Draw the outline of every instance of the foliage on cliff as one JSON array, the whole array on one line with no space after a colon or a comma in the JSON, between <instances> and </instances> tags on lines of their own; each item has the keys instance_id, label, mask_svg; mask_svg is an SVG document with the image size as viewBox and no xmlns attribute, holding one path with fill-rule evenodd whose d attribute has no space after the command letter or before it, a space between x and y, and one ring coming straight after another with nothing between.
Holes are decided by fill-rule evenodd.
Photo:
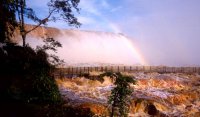
<instances>
[{"instance_id":1,"label":"foliage on cliff","mask_svg":"<svg viewBox=\"0 0 200 117\"><path fill-rule=\"evenodd\" d=\"M17 26L17 23L15 15L15 7L12 3L11 5L12 1L13 0L1 0L0 3L0 42L6 42L10 41L12 36L13 36L13 32Z\"/></svg>"},{"instance_id":2,"label":"foliage on cliff","mask_svg":"<svg viewBox=\"0 0 200 117\"><path fill-rule=\"evenodd\" d=\"M35 51L32 48L28 47L23 47L12 45L8 45L3 48L5 50L0 50L0 62L1 64L0 68L1 84L0 86L1 98L4 98L14 100L18 100L28 102L42 102L42 101L54 103L61 100L57 85L56 85L53 77L50 72L54 69L52 65L48 62L48 56L45 52L41 50Z\"/></svg>"}]
</instances>

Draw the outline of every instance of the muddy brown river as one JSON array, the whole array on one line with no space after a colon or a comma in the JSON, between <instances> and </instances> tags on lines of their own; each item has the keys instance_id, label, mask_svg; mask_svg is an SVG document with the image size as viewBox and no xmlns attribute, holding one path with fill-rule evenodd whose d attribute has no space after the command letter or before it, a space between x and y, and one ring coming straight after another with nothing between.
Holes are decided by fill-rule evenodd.
<instances>
[{"instance_id":1,"label":"muddy brown river","mask_svg":"<svg viewBox=\"0 0 200 117\"><path fill-rule=\"evenodd\" d=\"M149 73L140 72L136 73L123 73L126 75L134 77L137 81L136 85L131 85L131 87L134 91L132 94L132 100L131 102L129 116L136 117L146 117L150 116L163 117L200 117L200 74L169 73L164 74L154 73ZM60 91L63 97L68 103L68 105L76 107L90 108L92 111L98 115L107 115L108 111L109 105L107 105L107 100L113 87L115 87L112 81L109 77L105 77L103 82L82 77L76 77L72 78L56 79L59 86ZM97 73L90 73L93 74L99 74Z\"/></svg>"}]
</instances>

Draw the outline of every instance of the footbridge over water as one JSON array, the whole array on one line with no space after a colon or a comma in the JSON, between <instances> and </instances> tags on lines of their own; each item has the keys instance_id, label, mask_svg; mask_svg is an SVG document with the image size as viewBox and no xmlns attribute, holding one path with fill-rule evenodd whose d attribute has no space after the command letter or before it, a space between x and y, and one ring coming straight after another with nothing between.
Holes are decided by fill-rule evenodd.
<instances>
[{"instance_id":1,"label":"footbridge over water","mask_svg":"<svg viewBox=\"0 0 200 117\"><path fill-rule=\"evenodd\" d=\"M75 75L75 76L83 74L88 74L92 72L129 72L127 73L136 72L146 72L146 73L150 72L167 73L200 73L200 67L177 67L159 66L106 66L88 67L76 67L70 66L72 67L61 68L57 68L54 74L57 77L64 77L71 76Z\"/></svg>"}]
</instances>

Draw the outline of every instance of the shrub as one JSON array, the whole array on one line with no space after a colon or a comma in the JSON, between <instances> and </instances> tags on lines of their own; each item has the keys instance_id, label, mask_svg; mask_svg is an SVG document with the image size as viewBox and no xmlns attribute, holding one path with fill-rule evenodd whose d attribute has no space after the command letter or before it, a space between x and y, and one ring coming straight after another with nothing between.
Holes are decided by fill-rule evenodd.
<instances>
[{"instance_id":1,"label":"shrub","mask_svg":"<svg viewBox=\"0 0 200 117\"><path fill-rule=\"evenodd\" d=\"M4 46L3 50L0 49L0 65L1 63L0 70L0 93L2 94L0 97L4 99L2 100L7 100L7 99L11 100L27 102L41 102L56 103L62 100L57 86L53 77L50 73L54 70L54 66L49 63L48 60L48 56L44 51L40 50L36 51L29 47L22 47L14 45ZM4 52L2 51L6 51L6 53Z\"/></svg>"},{"instance_id":2,"label":"shrub","mask_svg":"<svg viewBox=\"0 0 200 117\"><path fill-rule=\"evenodd\" d=\"M112 117L116 115L117 116L123 117L127 117L128 115L130 99L131 99L131 95L133 91L130 87L130 83L135 84L134 76L133 78L128 76L124 76L120 73L113 73L109 72L100 75L101 77L105 76L109 76L114 79L115 79L115 83L114 81L115 86L112 90L109 99L108 103L111 105L111 111L110 116Z\"/></svg>"}]
</instances>

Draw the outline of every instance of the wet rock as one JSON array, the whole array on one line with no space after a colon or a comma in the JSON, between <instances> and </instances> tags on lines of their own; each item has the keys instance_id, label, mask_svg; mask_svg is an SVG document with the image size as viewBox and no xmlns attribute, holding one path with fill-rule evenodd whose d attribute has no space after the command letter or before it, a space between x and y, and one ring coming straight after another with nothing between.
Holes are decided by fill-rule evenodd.
<instances>
[{"instance_id":1,"label":"wet rock","mask_svg":"<svg viewBox=\"0 0 200 117\"><path fill-rule=\"evenodd\" d=\"M106 107L106 106L98 104L92 103L85 103L81 105L80 104L79 108L85 108L89 109L92 113L95 113L97 115L108 115L108 111Z\"/></svg>"},{"instance_id":2,"label":"wet rock","mask_svg":"<svg viewBox=\"0 0 200 117\"><path fill-rule=\"evenodd\" d=\"M200 112L196 112L194 115L194 117L200 117Z\"/></svg>"},{"instance_id":3,"label":"wet rock","mask_svg":"<svg viewBox=\"0 0 200 117\"><path fill-rule=\"evenodd\" d=\"M200 99L199 101L200 93L200 88L199 84L200 75L196 76L197 75L177 74L172 73L170 74L146 73L147 74L141 73L134 73L134 75L137 79L137 84L130 87L134 88L134 91L132 95L132 101L130 107L130 113L135 117L146 117L150 116L159 117L172 117L176 116L178 117L182 116L189 117L200 117ZM100 82L97 80L89 80L91 79L80 77L82 78L76 78L61 80L57 80L61 93L65 99L69 99L70 105L76 105L76 103L84 108L90 108L91 111L99 115L103 113L104 108L98 105L104 105L107 103L107 99L113 87L112 81L108 78L104 79L104 82ZM89 103L91 104L84 104Z\"/></svg>"},{"instance_id":4,"label":"wet rock","mask_svg":"<svg viewBox=\"0 0 200 117\"><path fill-rule=\"evenodd\" d=\"M149 115L157 115L158 111L154 105L153 104L149 104L146 108Z\"/></svg>"},{"instance_id":5,"label":"wet rock","mask_svg":"<svg viewBox=\"0 0 200 117\"><path fill-rule=\"evenodd\" d=\"M192 105L187 105L185 108L185 109L190 110L192 109Z\"/></svg>"},{"instance_id":6,"label":"wet rock","mask_svg":"<svg viewBox=\"0 0 200 117\"><path fill-rule=\"evenodd\" d=\"M156 117L169 117L169 116L163 113L158 113L160 114Z\"/></svg>"}]
</instances>

